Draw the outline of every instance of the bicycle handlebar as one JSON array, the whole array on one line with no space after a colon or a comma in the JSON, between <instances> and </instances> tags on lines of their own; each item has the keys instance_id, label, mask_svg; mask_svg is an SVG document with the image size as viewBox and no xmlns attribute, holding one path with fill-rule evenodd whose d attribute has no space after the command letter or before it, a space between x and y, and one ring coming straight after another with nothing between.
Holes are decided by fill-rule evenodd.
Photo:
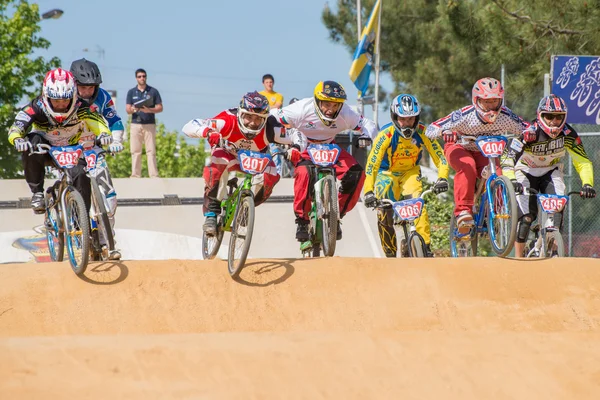
<instances>
[{"instance_id":1,"label":"bicycle handlebar","mask_svg":"<svg viewBox=\"0 0 600 400\"><path fill-rule=\"evenodd\" d=\"M395 202L389 199L379 199L378 201L378 205L375 207L380 207L386 204L393 205ZM422 198L428 194L433 192L433 190L431 189L427 189L418 196L416 197L412 197L413 199Z\"/></svg>"},{"instance_id":2,"label":"bicycle handlebar","mask_svg":"<svg viewBox=\"0 0 600 400\"><path fill-rule=\"evenodd\" d=\"M529 196L541 194L543 193L539 193L536 189L523 187L523 193L519 194L522 195L529 195ZM576 194L581 195L581 191L571 191L564 195L566 196L570 196L574 194Z\"/></svg>"}]
</instances>

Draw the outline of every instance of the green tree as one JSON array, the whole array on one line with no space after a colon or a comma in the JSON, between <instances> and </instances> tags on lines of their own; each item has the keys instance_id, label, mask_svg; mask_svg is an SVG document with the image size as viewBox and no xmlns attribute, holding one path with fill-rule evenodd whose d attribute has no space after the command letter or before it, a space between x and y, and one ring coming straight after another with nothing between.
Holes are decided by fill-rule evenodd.
<instances>
[{"instance_id":1,"label":"green tree","mask_svg":"<svg viewBox=\"0 0 600 400\"><path fill-rule=\"evenodd\" d=\"M549 6L546 1L536 0L525 2L518 0L431 0L387 1L383 3L381 42L381 69L390 73L395 84L395 92L412 92L427 106L425 120L438 118L470 102L472 83L485 75L499 78L501 65L506 67L506 93L507 105L526 118L533 118L538 99L543 95L543 74L549 71L551 54L600 54L600 1L564 1L559 7ZM335 12L328 7L323 10L322 18L332 40L344 44L351 54L357 45L356 20L356 2L352 0L338 0ZM376 0L362 0L362 16L368 16Z\"/></svg>"},{"instance_id":2,"label":"green tree","mask_svg":"<svg viewBox=\"0 0 600 400\"><path fill-rule=\"evenodd\" d=\"M176 177L201 177L203 172L205 155L203 147L199 145L192 145L186 142L182 136L178 135L177 131L172 131L168 132L163 123L158 123L156 139L157 161L160 176L165 178ZM125 150L114 157L108 157L108 164L111 172L111 176L117 178L128 178L131 174L131 156L129 142L124 143ZM144 151L142 158L142 176L148 176L146 155Z\"/></svg>"},{"instance_id":3,"label":"green tree","mask_svg":"<svg viewBox=\"0 0 600 400\"><path fill-rule=\"evenodd\" d=\"M40 18L37 4L30 4L25 0L0 0L0 131L4 135L0 141L0 178L15 178L21 176L22 165L20 160L20 156L8 142L7 133L17 111L17 103L24 102L36 96L40 91L41 85L45 72L60 65L58 58L52 58L49 62L41 57L32 57L33 52L37 49L47 49L50 44L47 40L38 36Z\"/></svg>"}]
</instances>

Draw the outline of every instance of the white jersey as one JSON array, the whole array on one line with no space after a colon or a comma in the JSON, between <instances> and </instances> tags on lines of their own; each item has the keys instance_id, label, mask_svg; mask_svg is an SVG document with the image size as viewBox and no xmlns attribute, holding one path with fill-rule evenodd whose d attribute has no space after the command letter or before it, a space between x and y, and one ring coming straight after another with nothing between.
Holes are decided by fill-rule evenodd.
<instances>
[{"instance_id":1,"label":"white jersey","mask_svg":"<svg viewBox=\"0 0 600 400\"><path fill-rule=\"evenodd\" d=\"M482 121L478 115L474 106L471 105L457 110L446 116L430 124L426 131L426 136L432 140L438 139L442 135L442 131L447 130L458 132L460 134L474 137L478 136L497 135L506 136L506 133L520 137L529 124L522 119L508 108L503 106L495 122L490 124ZM475 143L462 144L467 150L477 151L478 149Z\"/></svg>"},{"instance_id":2,"label":"white jersey","mask_svg":"<svg viewBox=\"0 0 600 400\"><path fill-rule=\"evenodd\" d=\"M377 134L377 129L375 123L359 114L346 104L343 104L342 108L334 123L328 126L324 124L315 111L315 106L313 98L305 98L283 108L271 110L271 114L276 117L279 122L288 127L299 129L307 138L309 143L328 143L332 142L337 134L347 130L351 130L360 131L370 137Z\"/></svg>"}]
</instances>

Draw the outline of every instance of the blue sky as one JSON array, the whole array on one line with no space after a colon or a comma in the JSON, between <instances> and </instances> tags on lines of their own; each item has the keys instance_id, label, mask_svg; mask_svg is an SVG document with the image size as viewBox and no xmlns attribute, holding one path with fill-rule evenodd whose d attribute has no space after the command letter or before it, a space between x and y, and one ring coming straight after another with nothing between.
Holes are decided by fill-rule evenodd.
<instances>
[{"instance_id":1,"label":"blue sky","mask_svg":"<svg viewBox=\"0 0 600 400\"><path fill-rule=\"evenodd\" d=\"M125 117L125 102L127 90L135 86L134 69L145 68L148 74L148 84L160 90L165 111L157 116L169 130L179 130L191 118L208 118L227 108L234 107L246 91L262 90L261 77L268 72L275 76L275 90L284 94L285 104L293 97L310 97L318 80L336 80L346 87L352 105L358 93L348 76L352 55L344 46L332 42L321 20L321 13L327 2L322 0L200 1L172 0L168 2L149 1L106 0L99 2L56 0L38 1L41 14L56 7L65 11L60 20L41 20L41 35L53 44L39 55L59 57L67 69L73 59L85 57L99 64L103 77L103 88L117 91L118 112ZM379 126L389 122L389 112L380 106ZM393 88L392 80L382 74L382 86L390 92ZM369 106L364 116L373 117Z\"/></svg>"}]
</instances>

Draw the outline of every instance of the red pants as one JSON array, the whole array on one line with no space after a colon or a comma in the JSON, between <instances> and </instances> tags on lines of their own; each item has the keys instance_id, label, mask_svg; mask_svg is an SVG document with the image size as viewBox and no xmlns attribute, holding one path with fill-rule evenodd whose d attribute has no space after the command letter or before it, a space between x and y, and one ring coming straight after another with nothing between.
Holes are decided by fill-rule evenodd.
<instances>
[{"instance_id":1,"label":"red pants","mask_svg":"<svg viewBox=\"0 0 600 400\"><path fill-rule=\"evenodd\" d=\"M454 180L454 204L455 202L454 214L457 215L462 211L466 210L472 213L474 202L476 179L481 177L482 169L488 165L488 158L478 151L472 151L464 149L461 145L453 144L446 144L444 148L445 156L449 164L456 172ZM496 170L496 174L501 175L501 168L497 165Z\"/></svg>"},{"instance_id":2,"label":"red pants","mask_svg":"<svg viewBox=\"0 0 600 400\"><path fill-rule=\"evenodd\" d=\"M365 176L363 168L357 162L352 155L342 148L335 167L337 179L342 183L338 195L340 217L342 217L349 211L353 209L358 201L364 182ZM302 152L302 159L295 169L294 174L294 212L298 218L307 220L311 207L311 200L309 185L315 184L310 179L309 167L313 165L307 151Z\"/></svg>"},{"instance_id":3,"label":"red pants","mask_svg":"<svg viewBox=\"0 0 600 400\"><path fill-rule=\"evenodd\" d=\"M220 213L220 202L225 198L227 187L228 175L223 172L240 171L239 162L236 156L220 148L216 148L212 151L211 158L211 165L204 168L205 191L204 194L203 210L205 214L210 211L216 213ZM275 164L272 160L268 165L263 174L255 175L253 179L253 188L255 196L255 205L257 206L268 199L272 193L273 188L280 178L277 172Z\"/></svg>"}]
</instances>

